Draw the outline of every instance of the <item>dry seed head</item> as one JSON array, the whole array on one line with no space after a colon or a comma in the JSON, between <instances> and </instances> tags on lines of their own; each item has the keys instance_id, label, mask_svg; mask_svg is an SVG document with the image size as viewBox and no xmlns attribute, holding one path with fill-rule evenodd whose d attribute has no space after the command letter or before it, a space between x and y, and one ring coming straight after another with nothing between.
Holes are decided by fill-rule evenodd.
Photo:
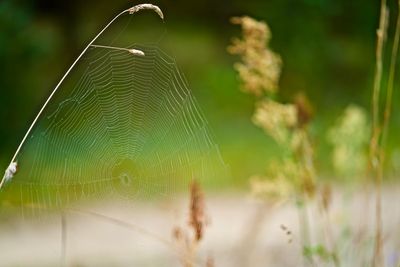
<instances>
[{"instance_id":1,"label":"dry seed head","mask_svg":"<svg viewBox=\"0 0 400 267\"><path fill-rule=\"evenodd\" d=\"M18 166L17 162L12 162L6 170L4 176L4 177L5 180L3 181L7 182L12 179L18 170Z\"/></svg>"},{"instance_id":2,"label":"dry seed head","mask_svg":"<svg viewBox=\"0 0 400 267\"><path fill-rule=\"evenodd\" d=\"M249 17L235 17L231 19L231 23L241 25L243 38L241 39L232 39L232 45L227 48L229 53L241 56L241 62L234 65L235 69L237 70L242 81L242 87L243 91L253 94L257 96L262 96L263 92L274 93L278 90L278 86L282 63L280 56L271 51L268 46L271 36L270 31L266 23L257 21Z\"/></svg>"},{"instance_id":3,"label":"dry seed head","mask_svg":"<svg viewBox=\"0 0 400 267\"><path fill-rule=\"evenodd\" d=\"M115 50L126 51L134 55L139 56L145 56L145 53L143 51L136 49L131 49L119 47L112 46L98 45L94 45L94 44L90 46L94 48L102 48L106 49Z\"/></svg>"},{"instance_id":4,"label":"dry seed head","mask_svg":"<svg viewBox=\"0 0 400 267\"><path fill-rule=\"evenodd\" d=\"M128 52L134 55L141 56L145 56L145 53L143 51L135 49L128 49Z\"/></svg>"},{"instance_id":5,"label":"dry seed head","mask_svg":"<svg viewBox=\"0 0 400 267\"><path fill-rule=\"evenodd\" d=\"M204 229L205 218L204 207L204 195L201 189L199 184L195 181L193 181L190 186L191 197L190 206L190 214L189 225L193 228L195 235L195 240L199 242L202 238Z\"/></svg>"},{"instance_id":6,"label":"dry seed head","mask_svg":"<svg viewBox=\"0 0 400 267\"><path fill-rule=\"evenodd\" d=\"M243 36L252 44L254 48L257 48L261 50L264 50L266 46L269 42L271 38L271 32L269 28L266 23L261 21L257 21L247 16L241 17L231 17L231 24L242 25Z\"/></svg>"},{"instance_id":7,"label":"dry seed head","mask_svg":"<svg viewBox=\"0 0 400 267\"><path fill-rule=\"evenodd\" d=\"M133 14L141 10L152 10L157 13L160 18L163 19L164 19L164 16L161 10L158 6L150 4L140 4L133 7L132 7L128 10L129 12L129 14Z\"/></svg>"},{"instance_id":8,"label":"dry seed head","mask_svg":"<svg viewBox=\"0 0 400 267\"><path fill-rule=\"evenodd\" d=\"M305 94L304 93L301 93L297 94L294 100L297 109L298 121L299 127L301 127L308 124L311 120L313 116L313 108L309 100Z\"/></svg>"}]
</instances>

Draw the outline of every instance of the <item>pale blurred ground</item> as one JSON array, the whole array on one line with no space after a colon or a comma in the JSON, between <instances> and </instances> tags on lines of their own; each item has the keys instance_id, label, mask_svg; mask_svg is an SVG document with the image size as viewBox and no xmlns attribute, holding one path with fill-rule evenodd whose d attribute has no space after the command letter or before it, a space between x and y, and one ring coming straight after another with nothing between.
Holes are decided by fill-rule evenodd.
<instances>
[{"instance_id":1,"label":"pale blurred ground","mask_svg":"<svg viewBox=\"0 0 400 267\"><path fill-rule=\"evenodd\" d=\"M92 210L137 226L140 230L130 229L87 214L72 212L67 213L67 266L125 267L140 266L180 266L176 249L172 240L172 229L178 225L185 226L188 220L188 200L186 196L172 201L160 203L155 202L139 203L129 207L99 204L94 207L79 207L83 210ZM205 238L201 244L198 266L205 266L205 259L210 256L214 257L216 267L271 266L302 266L303 260L299 244L298 213L294 205L269 205L263 210L263 205L248 196L233 193L218 196L208 195L206 200L209 225L206 229ZM40 219L30 223L19 221L0 222L0 267L61 266L61 242L60 217L54 216ZM338 243L338 249L342 262L341 266L364 266L371 259L373 243L372 234L374 228L373 203L373 194L367 191L352 193L339 193L338 189L334 194L330 216L335 237ZM386 266L397 266L400 253L400 186L389 186L384 189L384 229ZM321 236L317 237L321 231L320 227L322 218L315 207L309 210L315 216L311 229L315 239L324 240ZM293 232L293 242L289 243L286 234L279 227L283 224ZM318 261L318 266L334 266L329 263ZM152 235L141 233L144 228Z\"/></svg>"}]
</instances>

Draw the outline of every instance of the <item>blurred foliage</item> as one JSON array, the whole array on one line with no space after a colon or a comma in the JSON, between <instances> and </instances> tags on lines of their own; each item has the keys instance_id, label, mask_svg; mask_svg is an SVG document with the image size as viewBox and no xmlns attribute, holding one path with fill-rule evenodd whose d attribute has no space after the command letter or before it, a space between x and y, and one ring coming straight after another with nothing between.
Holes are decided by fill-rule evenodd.
<instances>
[{"instance_id":1,"label":"blurred foliage","mask_svg":"<svg viewBox=\"0 0 400 267\"><path fill-rule=\"evenodd\" d=\"M262 172L266 161L279 149L272 139L265 138L262 130L253 125L249 119L254 112L253 97L244 95L239 91L239 80L232 66L235 59L226 52L226 47L239 30L229 23L229 17L247 15L269 23L274 36L270 46L281 55L284 64L281 78L282 100L292 101L293 92L303 91L308 95L317 113L312 132L327 132L345 106L353 102L368 109L373 75L375 34L379 10L377 1L314 0L216 1L174 1L150 1L160 6L165 12L169 38L173 40L175 56L214 131L226 163L230 165L235 184L243 184L251 174ZM2 122L0 132L0 167L4 169L31 122L45 99L66 70L87 43L107 21L122 9L141 2L121 0L108 1L104 0L93 1L3 0L0 4L0 118ZM329 174L331 170L329 157L331 148L322 138L318 143L317 156L325 160L317 167ZM400 130L400 117L394 106L391 142ZM394 102L400 96L396 92Z\"/></svg>"},{"instance_id":2,"label":"blurred foliage","mask_svg":"<svg viewBox=\"0 0 400 267\"><path fill-rule=\"evenodd\" d=\"M333 145L332 162L338 177L349 178L360 178L366 173L367 167L367 153L370 136L370 125L366 111L358 106L353 105L349 105L344 111L336 123L329 131L327 135L328 141Z\"/></svg>"}]
</instances>

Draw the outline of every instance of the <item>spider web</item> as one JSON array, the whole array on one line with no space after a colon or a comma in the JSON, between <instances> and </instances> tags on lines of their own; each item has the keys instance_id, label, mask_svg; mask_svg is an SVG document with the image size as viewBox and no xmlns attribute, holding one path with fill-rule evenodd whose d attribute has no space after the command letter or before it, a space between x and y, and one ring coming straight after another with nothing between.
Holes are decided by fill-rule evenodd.
<instances>
[{"instance_id":1,"label":"spider web","mask_svg":"<svg viewBox=\"0 0 400 267\"><path fill-rule=\"evenodd\" d=\"M172 196L187 186L191 179L205 180L218 179L224 169L224 165L217 147L210 133L209 127L186 81L178 69L175 60L155 45L136 45L128 47L142 50L146 56L136 56L124 51L96 48L91 48L84 56L76 70L65 82L48 106L23 147L17 159L19 168L17 173L1 194L3 203L21 207L23 215L35 214L36 210L61 209L73 203L88 199L104 200L110 198L128 201L163 196Z\"/></svg>"}]
</instances>

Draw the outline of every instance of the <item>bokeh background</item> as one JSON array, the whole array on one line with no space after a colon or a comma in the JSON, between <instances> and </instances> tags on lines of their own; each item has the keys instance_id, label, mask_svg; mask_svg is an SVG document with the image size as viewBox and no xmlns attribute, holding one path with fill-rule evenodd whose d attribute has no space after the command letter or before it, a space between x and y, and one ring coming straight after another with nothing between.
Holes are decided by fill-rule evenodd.
<instances>
[{"instance_id":1,"label":"bokeh background","mask_svg":"<svg viewBox=\"0 0 400 267\"><path fill-rule=\"evenodd\" d=\"M331 149L324 138L325 133L348 104L355 103L369 110L374 70L375 31L378 23L379 1L314 0L212 1L166 1L150 1L160 6L164 12L169 37L172 41L174 55L180 68L184 73L210 124L225 161L230 167L232 178L227 185L237 187L245 185L252 174L263 172L267 161L272 158L278 149L277 145L249 120L254 112L254 99L240 91L238 78L232 66L237 59L225 51L232 37L240 35L240 28L229 23L231 16L248 15L268 23L272 31L271 48L281 55L284 63L281 81L281 90L284 100L290 101L295 92L303 92L308 95L315 111L315 120L311 129L316 143L317 169L326 177L330 177L332 169L329 157ZM33 119L49 94L66 70L94 35L118 12L140 2L123 0L64 1L37 0L33 1L1 0L0 5L0 127L0 168L5 169L11 157ZM391 126L390 149L391 155L396 155L396 136L400 135L399 93L395 93L393 118Z\"/></svg>"},{"instance_id":2,"label":"bokeh background","mask_svg":"<svg viewBox=\"0 0 400 267\"><path fill-rule=\"evenodd\" d=\"M204 0L200 1L170 0L150 1L159 6L165 14L165 25L153 14L148 14L167 30L164 37L170 52L187 79L190 87L208 122L230 174L228 179L212 179L211 184L204 185L207 228L198 256L204 260L211 255L216 261L216 266L300 266L305 258L305 249L314 249L300 238L307 226L315 238L315 245L323 244L324 224L332 222L332 235L341 261L347 266L368 266L372 256L376 232L375 223L380 218L376 215L374 187L370 187L363 173L343 178L334 171L332 157L333 148L327 140L327 134L349 104L355 104L370 113L375 64L376 29L379 21L380 1L350 0ZM183 190L182 195L167 201L149 198L145 201L111 202L101 197L95 202L77 203L78 210L63 210L62 215L52 212L33 220L19 220L7 213L13 201L1 201L0 228L0 266L58 266L60 260L64 267L65 257L70 266L180 266L170 243L165 244L141 232L142 227L153 236L170 240L178 227L188 226L189 193ZM92 38L119 12L144 1L121 0L69 1L39 0L0 0L0 173L5 169L32 121L55 86L72 63ZM241 35L240 26L230 24L230 17L246 15L267 22L272 32L271 49L282 57L283 65L279 94L279 103L292 103L297 93L307 95L313 107L314 116L309 129L314 148L319 190L316 195L314 204L302 205L301 201L266 199L262 201L248 196L255 191L248 179L255 174L265 175L268 165L282 153L282 147L251 121L255 108L255 97L240 90L240 80L233 66L240 59L227 53L227 47L233 38ZM400 212L398 208L399 182L384 184L382 192L382 218L385 241L384 251L386 266L397 266L400 261ZM400 104L399 81L396 77L385 174L385 181L398 177L400 170ZM396 0L387 0L390 10L388 45L384 53L383 96L386 86L391 47L397 11ZM125 36L132 36L133 41L147 35L157 38L158 30L142 23L132 23ZM45 196L30 185L25 199L32 200ZM42 208L28 202L19 211L25 216L25 206L35 212ZM301 211L311 210L309 223L298 218ZM330 207L323 211L317 204L327 199ZM22 200L23 193L17 194L10 190L13 198ZM353 188L350 180L355 180L360 187ZM113 25L116 31L109 35L118 34L119 25ZM54 204L59 204L50 198L42 198ZM58 169L50 167L44 166L58 174ZM368 143L365 147L363 154L368 155Z\"/></svg>"}]
</instances>

